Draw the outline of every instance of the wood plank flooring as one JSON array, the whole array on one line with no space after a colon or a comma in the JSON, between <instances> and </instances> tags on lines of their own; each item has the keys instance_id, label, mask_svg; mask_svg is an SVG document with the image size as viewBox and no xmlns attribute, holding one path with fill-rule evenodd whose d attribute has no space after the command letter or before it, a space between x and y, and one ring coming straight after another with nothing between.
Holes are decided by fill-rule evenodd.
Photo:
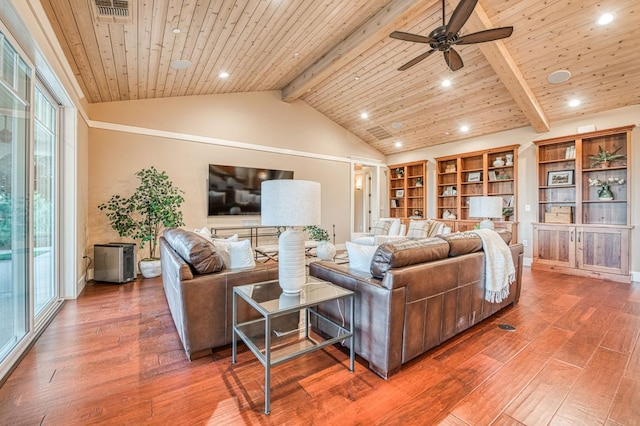
<instances>
[{"instance_id":1,"label":"wood plank flooring","mask_svg":"<svg viewBox=\"0 0 640 426\"><path fill-rule=\"evenodd\" d=\"M231 347L225 347L209 357L187 362L166 303L160 279L144 280L122 285L90 284L77 300L68 302L0 390L0 425L71 425L75 424L180 425L395 425L640 425L640 286L534 271L525 268L521 302L404 366L401 372L386 381L371 373L360 359L353 374L348 371L348 354L339 347L330 347L272 369L272 414L264 416L263 367L242 344L237 365L231 365ZM512 333L497 328L497 323L510 323L518 329Z\"/></svg>"}]
</instances>

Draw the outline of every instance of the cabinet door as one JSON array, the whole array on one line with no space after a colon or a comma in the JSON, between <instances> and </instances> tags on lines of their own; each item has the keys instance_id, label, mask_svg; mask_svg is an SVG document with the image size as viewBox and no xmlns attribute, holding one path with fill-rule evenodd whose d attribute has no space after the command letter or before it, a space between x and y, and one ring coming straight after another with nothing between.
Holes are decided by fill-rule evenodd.
<instances>
[{"instance_id":1,"label":"cabinet door","mask_svg":"<svg viewBox=\"0 0 640 426\"><path fill-rule=\"evenodd\" d=\"M629 275L629 229L624 229L593 227L577 227L577 260L579 268L596 272Z\"/></svg>"},{"instance_id":2,"label":"cabinet door","mask_svg":"<svg viewBox=\"0 0 640 426\"><path fill-rule=\"evenodd\" d=\"M573 268L576 264L575 251L575 234L576 230L574 226L552 226L539 224L534 226L534 263L538 263L555 266L569 267Z\"/></svg>"}]
</instances>

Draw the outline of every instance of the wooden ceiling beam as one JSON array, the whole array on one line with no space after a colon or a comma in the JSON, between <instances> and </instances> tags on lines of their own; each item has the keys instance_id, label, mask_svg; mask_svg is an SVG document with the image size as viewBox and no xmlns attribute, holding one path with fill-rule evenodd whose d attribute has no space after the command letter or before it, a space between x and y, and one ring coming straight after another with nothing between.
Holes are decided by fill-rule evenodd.
<instances>
[{"instance_id":1,"label":"wooden ceiling beam","mask_svg":"<svg viewBox=\"0 0 640 426\"><path fill-rule=\"evenodd\" d=\"M535 131L539 133L548 132L551 128L546 114L511 55L506 48L502 40L498 40L493 42L481 43L477 45L499 78L521 109ZM495 27L480 4L477 4L472 14L464 27L467 34ZM447 0L452 10L460 3L454 0Z\"/></svg>"},{"instance_id":2,"label":"wooden ceiling beam","mask_svg":"<svg viewBox=\"0 0 640 426\"><path fill-rule=\"evenodd\" d=\"M386 37L404 21L409 20L413 15L429 8L440 0L394 0L354 31L346 38L290 82L282 91L282 99L286 102L291 102L299 98L306 92L344 66L371 47Z\"/></svg>"}]
</instances>

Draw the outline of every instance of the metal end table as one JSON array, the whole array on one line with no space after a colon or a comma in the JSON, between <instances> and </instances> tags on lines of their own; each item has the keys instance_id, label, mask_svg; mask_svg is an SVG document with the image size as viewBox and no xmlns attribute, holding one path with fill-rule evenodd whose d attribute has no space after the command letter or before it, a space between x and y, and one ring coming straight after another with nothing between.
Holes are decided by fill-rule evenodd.
<instances>
[{"instance_id":1,"label":"metal end table","mask_svg":"<svg viewBox=\"0 0 640 426\"><path fill-rule=\"evenodd\" d=\"M265 414L270 414L270 381L271 367L344 340L349 339L350 355L350 371L354 372L354 293L328 282L318 280L308 276L307 283L299 295L283 294L277 280L254 284L233 287L233 320L232 361L235 365L237 358L237 338L242 340L265 368ZM350 305L348 327L343 317L343 323L339 324L318 312L313 308L326 303L337 303L339 310L343 313L347 300ZM238 299L245 301L251 308L259 313L262 317L238 323ZM309 329L312 319L324 323L336 331L335 336L325 338Z\"/></svg>"}]
</instances>

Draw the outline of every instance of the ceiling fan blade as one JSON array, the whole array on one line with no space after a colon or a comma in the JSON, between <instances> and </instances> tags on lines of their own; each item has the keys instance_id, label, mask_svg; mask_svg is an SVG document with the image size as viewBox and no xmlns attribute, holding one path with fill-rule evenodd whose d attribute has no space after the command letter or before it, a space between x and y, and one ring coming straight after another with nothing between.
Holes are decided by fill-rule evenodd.
<instances>
[{"instance_id":1,"label":"ceiling fan blade","mask_svg":"<svg viewBox=\"0 0 640 426\"><path fill-rule=\"evenodd\" d=\"M453 71L457 71L464 66L462 59L458 53L452 48L443 52L445 60L449 68Z\"/></svg>"},{"instance_id":2,"label":"ceiling fan blade","mask_svg":"<svg viewBox=\"0 0 640 426\"><path fill-rule=\"evenodd\" d=\"M455 36L466 22L470 16L474 9L476 5L478 0L461 0L460 2L454 11L447 25L447 37L451 37Z\"/></svg>"},{"instance_id":3,"label":"ceiling fan blade","mask_svg":"<svg viewBox=\"0 0 640 426\"><path fill-rule=\"evenodd\" d=\"M455 44L471 44L497 40L507 38L511 36L513 31L513 26L503 27L485 30L466 35L460 38Z\"/></svg>"},{"instance_id":4,"label":"ceiling fan blade","mask_svg":"<svg viewBox=\"0 0 640 426\"><path fill-rule=\"evenodd\" d=\"M393 31L389 37L400 40L413 42L424 43L429 43L433 40L430 37L414 34L398 31Z\"/></svg>"},{"instance_id":5,"label":"ceiling fan blade","mask_svg":"<svg viewBox=\"0 0 640 426\"><path fill-rule=\"evenodd\" d=\"M435 49L431 49L408 62L403 65L399 68L398 67L398 71L403 71L415 65L425 59L429 56L434 52L436 51Z\"/></svg>"}]
</instances>

